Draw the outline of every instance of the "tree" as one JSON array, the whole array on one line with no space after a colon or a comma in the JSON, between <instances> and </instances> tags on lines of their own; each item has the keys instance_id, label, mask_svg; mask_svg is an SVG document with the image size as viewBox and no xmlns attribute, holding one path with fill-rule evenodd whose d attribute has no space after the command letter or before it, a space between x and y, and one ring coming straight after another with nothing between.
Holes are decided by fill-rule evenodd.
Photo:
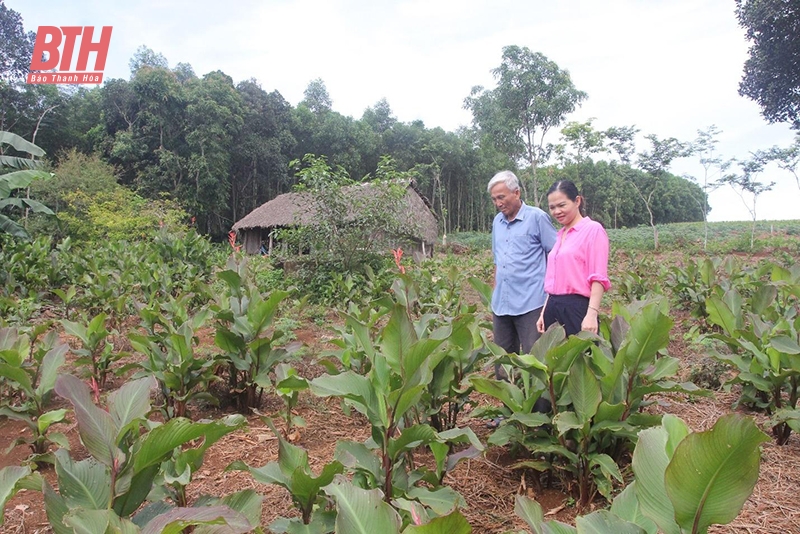
<instances>
[{"instance_id":1,"label":"tree","mask_svg":"<svg viewBox=\"0 0 800 534\"><path fill-rule=\"evenodd\" d=\"M774 186L775 182L764 183L758 180L759 175L763 172L768 160L764 152L758 151L752 154L749 159L736 161L741 171L740 173L731 173L724 176L720 179L719 184L729 184L740 197L751 216L753 223L751 233L751 250L754 245L754 238L757 216L757 201L759 196L764 193L771 190ZM746 197L750 197L749 203Z\"/></svg>"},{"instance_id":2,"label":"tree","mask_svg":"<svg viewBox=\"0 0 800 534\"><path fill-rule=\"evenodd\" d=\"M660 139L653 134L645 136L652 146L638 155L637 160L638 167L646 172L649 178L644 183L635 181L630 182L634 187L645 206L649 215L649 221L653 230L654 240L654 249L658 251L658 236L653 207L653 197L671 163L676 159L689 156L691 152L691 146L681 142L674 138Z\"/></svg>"},{"instance_id":3,"label":"tree","mask_svg":"<svg viewBox=\"0 0 800 534\"><path fill-rule=\"evenodd\" d=\"M32 57L35 38L35 32L25 32L20 14L13 10L6 7L2 0L0 0L0 87L13 82L23 80L29 72L29 68Z\"/></svg>"},{"instance_id":4,"label":"tree","mask_svg":"<svg viewBox=\"0 0 800 534\"><path fill-rule=\"evenodd\" d=\"M148 47L141 45L137 49L133 56L129 61L129 66L132 76L136 75L139 69L144 67L168 69L168 62L165 56L152 50Z\"/></svg>"},{"instance_id":5,"label":"tree","mask_svg":"<svg viewBox=\"0 0 800 534\"><path fill-rule=\"evenodd\" d=\"M557 144L553 146L553 150L564 165L571 163L581 163L589 158L590 154L601 152L605 150L605 133L594 129L592 125L594 117L584 122L577 122L573 121L568 123L562 128L561 133L564 143Z\"/></svg>"},{"instance_id":6,"label":"tree","mask_svg":"<svg viewBox=\"0 0 800 534\"><path fill-rule=\"evenodd\" d=\"M716 151L716 146L718 142L717 136L722 132L714 125L710 125L706 130L698 130L698 136L693 145L693 152L698 155L700 163L704 170L701 188L702 186L703 198L698 200L703 213L704 233L703 250L706 250L708 237L708 222L707 218L708 210L708 206L707 201L709 190L715 188L716 179L711 179L715 177L719 178L730 166L730 161L723 161Z\"/></svg>"},{"instance_id":7,"label":"tree","mask_svg":"<svg viewBox=\"0 0 800 534\"><path fill-rule=\"evenodd\" d=\"M794 129L800 128L800 0L736 0L736 13L740 26L746 30L746 38L752 42L749 52L749 56L744 66L744 74L739 86L739 93L757 102L761 107L763 116L771 123L780 122L790 123Z\"/></svg>"},{"instance_id":8,"label":"tree","mask_svg":"<svg viewBox=\"0 0 800 534\"><path fill-rule=\"evenodd\" d=\"M317 78L309 83L304 93L304 98L301 104L305 106L314 113L318 114L331 111L332 107L332 100L328 92L324 82L321 78Z\"/></svg>"},{"instance_id":9,"label":"tree","mask_svg":"<svg viewBox=\"0 0 800 534\"><path fill-rule=\"evenodd\" d=\"M765 154L768 161L772 161L776 163L780 169L790 172L794 176L798 188L800 188L800 133L797 133L791 146L784 148L780 148L775 146L768 150Z\"/></svg>"},{"instance_id":10,"label":"tree","mask_svg":"<svg viewBox=\"0 0 800 534\"><path fill-rule=\"evenodd\" d=\"M725 175L720 179L720 183L728 183L740 197L751 216L753 223L751 234L751 249L754 244L754 236L757 217L757 200L760 195L772 189L776 182L765 183L759 182L757 178L763 171L767 162L763 153L759 151L751 154L751 158L747 160L737 160L736 162L741 170L740 174L733 173ZM745 198L748 194L751 198L750 202Z\"/></svg>"},{"instance_id":11,"label":"tree","mask_svg":"<svg viewBox=\"0 0 800 534\"><path fill-rule=\"evenodd\" d=\"M564 117L575 109L576 105L586 98L586 94L575 89L568 74L540 53L533 53L528 49L515 46L504 47L502 65L492 72L498 80L498 87L491 91L484 91L482 87L474 87L471 95L465 102L465 107L472 110L475 124L487 133L497 146L506 150L512 158L526 160L531 169L534 203L540 202L537 169L549 157L549 152L545 147L544 138L548 131L562 122Z\"/></svg>"},{"instance_id":12,"label":"tree","mask_svg":"<svg viewBox=\"0 0 800 534\"><path fill-rule=\"evenodd\" d=\"M474 87L463 105L472 111L474 123L487 133L498 147L506 150L512 158L525 160L530 167L533 187L533 202L539 204L540 196L537 168L549 158L544 142L545 135L552 129L559 126L568 115L587 97L586 93L575 88L568 71L561 69L541 53L534 53L526 47L508 46L503 49L501 65L492 71L499 84L494 90L486 90L479 86Z\"/></svg>"}]
</instances>

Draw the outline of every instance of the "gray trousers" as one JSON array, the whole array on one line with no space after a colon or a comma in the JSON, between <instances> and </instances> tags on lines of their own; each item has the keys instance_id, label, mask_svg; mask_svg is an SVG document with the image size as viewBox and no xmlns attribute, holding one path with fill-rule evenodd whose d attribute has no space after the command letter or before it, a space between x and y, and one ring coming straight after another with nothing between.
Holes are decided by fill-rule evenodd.
<instances>
[{"instance_id":1,"label":"gray trousers","mask_svg":"<svg viewBox=\"0 0 800 534\"><path fill-rule=\"evenodd\" d=\"M493 313L493 328L494 342L509 353L528 354L536 340L540 337L536 324L542 311L541 307L524 314L515 316L507 315L500 316ZM500 365L495 365L495 377L505 381L508 377Z\"/></svg>"}]
</instances>

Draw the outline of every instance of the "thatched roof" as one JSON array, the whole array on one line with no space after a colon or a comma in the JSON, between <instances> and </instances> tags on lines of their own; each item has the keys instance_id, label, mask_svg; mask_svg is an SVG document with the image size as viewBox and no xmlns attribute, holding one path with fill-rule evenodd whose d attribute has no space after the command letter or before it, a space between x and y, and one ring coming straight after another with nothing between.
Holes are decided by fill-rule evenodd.
<instances>
[{"instance_id":1,"label":"thatched roof","mask_svg":"<svg viewBox=\"0 0 800 534\"><path fill-rule=\"evenodd\" d=\"M233 231L240 232L258 228L263 229L279 227L290 227L299 224L308 224L314 220L314 213L312 195L308 193L288 193L280 195L258 207L233 225ZM410 179L401 208L405 212L401 214L401 221L404 227L408 228L410 236L434 243L438 235L438 223L429 201L421 194L414 181ZM360 196L370 193L371 183L363 183L350 186L345 190L352 190L352 194Z\"/></svg>"}]
</instances>

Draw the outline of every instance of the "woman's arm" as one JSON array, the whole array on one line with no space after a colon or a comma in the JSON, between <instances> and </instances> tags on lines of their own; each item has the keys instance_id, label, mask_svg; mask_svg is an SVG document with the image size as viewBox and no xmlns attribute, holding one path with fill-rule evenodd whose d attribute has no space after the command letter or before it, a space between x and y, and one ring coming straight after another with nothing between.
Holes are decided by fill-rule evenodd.
<instances>
[{"instance_id":1,"label":"woman's arm","mask_svg":"<svg viewBox=\"0 0 800 534\"><path fill-rule=\"evenodd\" d=\"M582 322L582 330L588 331L597 334L599 326L598 320L599 308L605 289L602 283L594 280L591 285L591 292L587 312Z\"/></svg>"}]
</instances>

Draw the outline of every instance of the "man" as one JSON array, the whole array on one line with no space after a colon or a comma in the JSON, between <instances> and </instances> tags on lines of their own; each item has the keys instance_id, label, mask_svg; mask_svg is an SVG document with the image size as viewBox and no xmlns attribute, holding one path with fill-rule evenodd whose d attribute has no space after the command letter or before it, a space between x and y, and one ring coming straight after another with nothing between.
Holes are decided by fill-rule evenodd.
<instances>
[{"instance_id":1,"label":"man","mask_svg":"<svg viewBox=\"0 0 800 534\"><path fill-rule=\"evenodd\" d=\"M539 335L536 324L545 302L544 281L547 255L556 242L556 231L549 216L541 209L527 205L521 200L519 181L512 171L500 171L490 181L487 188L494 204L499 212L494 219L492 230L492 249L495 266L495 282L492 301L494 341L509 353L528 354ZM505 371L497 364L495 374L498 379L508 379Z\"/></svg>"}]
</instances>

